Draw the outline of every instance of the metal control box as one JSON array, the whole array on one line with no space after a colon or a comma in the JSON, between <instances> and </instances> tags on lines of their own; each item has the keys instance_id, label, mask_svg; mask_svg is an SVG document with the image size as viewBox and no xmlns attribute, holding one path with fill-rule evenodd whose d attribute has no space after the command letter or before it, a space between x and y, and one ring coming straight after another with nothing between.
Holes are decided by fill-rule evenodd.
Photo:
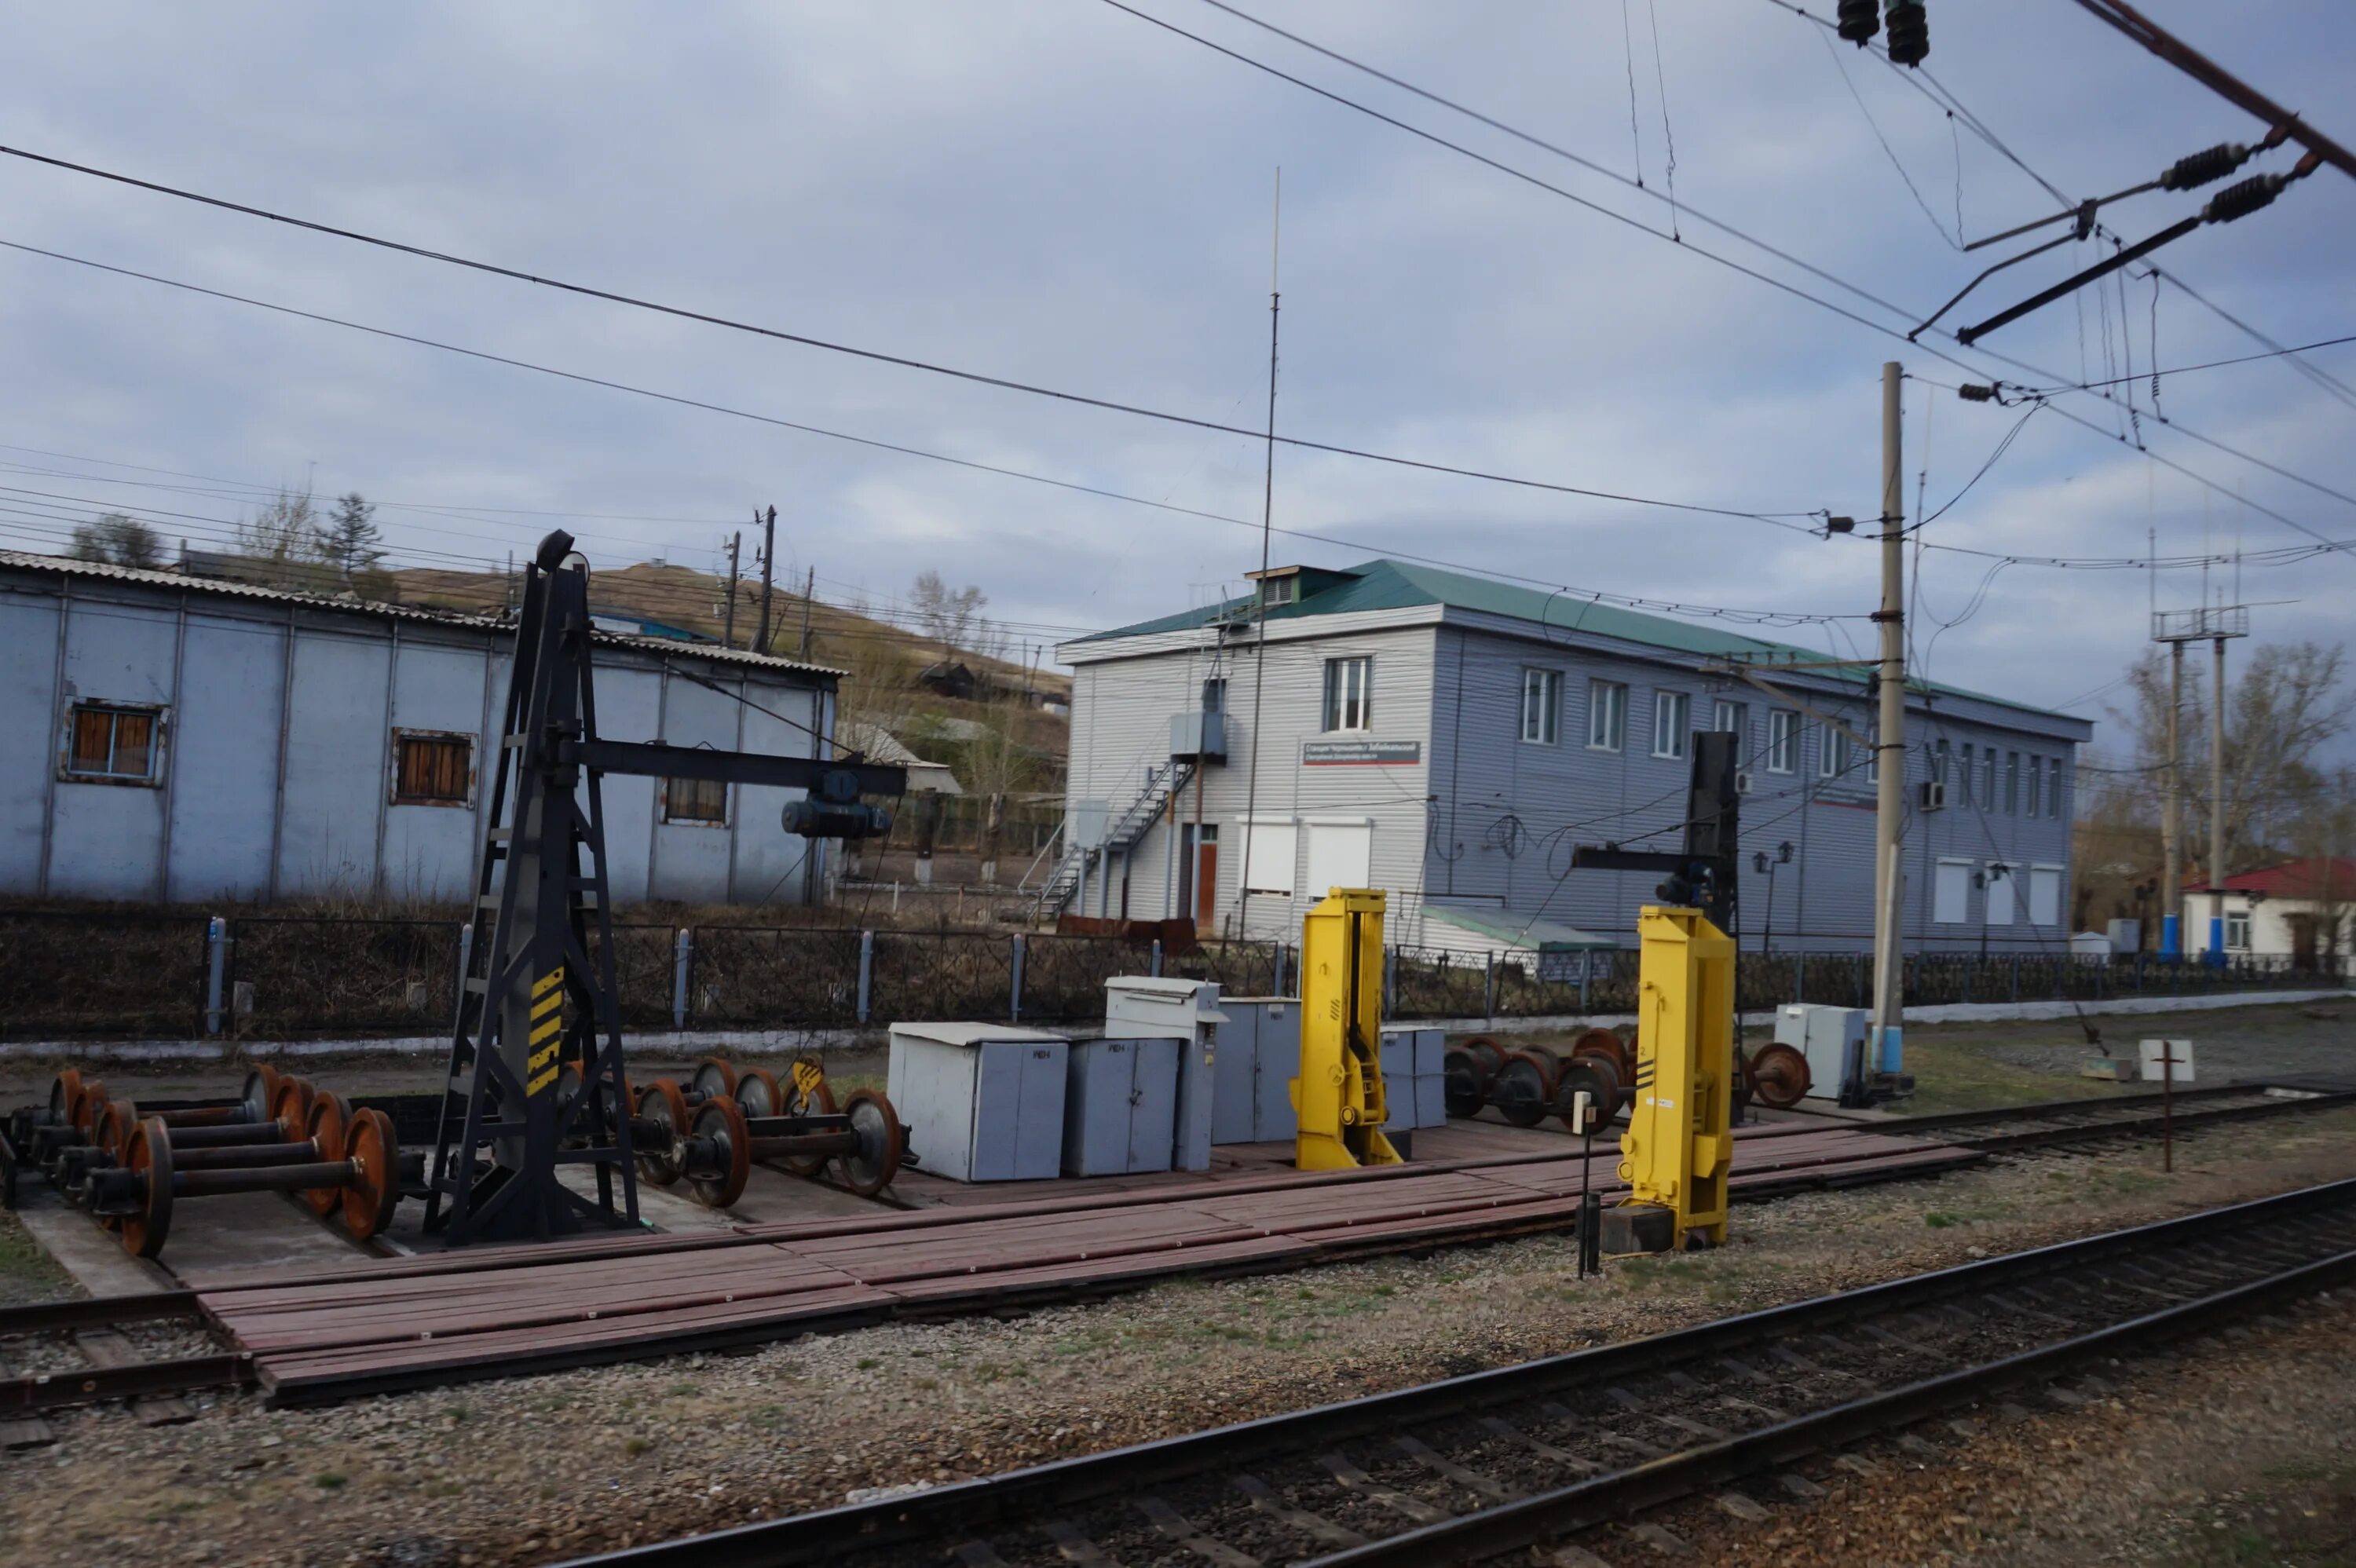
<instances>
[{"instance_id":1,"label":"metal control box","mask_svg":"<svg viewBox=\"0 0 2356 1568\"><path fill-rule=\"evenodd\" d=\"M1181 1040L1173 1038L1106 1039L1070 1044L1065 1100L1062 1168L1067 1174L1085 1177L1167 1171L1173 1157Z\"/></svg>"},{"instance_id":2,"label":"metal control box","mask_svg":"<svg viewBox=\"0 0 2356 1568\"><path fill-rule=\"evenodd\" d=\"M1777 1008L1774 1039L1801 1051L1808 1064L1810 1083L1806 1097L1860 1104L1869 1068L1868 1040L1869 1014L1864 1009L1814 1004L1789 1004Z\"/></svg>"},{"instance_id":3,"label":"metal control box","mask_svg":"<svg viewBox=\"0 0 2356 1568\"><path fill-rule=\"evenodd\" d=\"M1214 1073L1213 1143L1217 1144L1290 1141L1297 1136L1297 1117L1290 1099L1290 1081L1298 1075L1300 1060L1299 999L1284 997L1226 997L1219 1004L1227 1019L1220 1028Z\"/></svg>"},{"instance_id":4,"label":"metal control box","mask_svg":"<svg viewBox=\"0 0 2356 1568\"><path fill-rule=\"evenodd\" d=\"M1182 1041L1170 1168L1186 1171L1209 1168L1215 1091L1215 1073L1219 1029L1226 1021L1216 981L1142 976L1118 976L1107 979L1106 1036L1130 1038L1176 1038Z\"/></svg>"},{"instance_id":5,"label":"metal control box","mask_svg":"<svg viewBox=\"0 0 2356 1568\"><path fill-rule=\"evenodd\" d=\"M1069 1043L1064 1037L1027 1029L982 1022L897 1023L891 1030L886 1091L925 1172L961 1182L1053 1179L1062 1168Z\"/></svg>"},{"instance_id":6,"label":"metal control box","mask_svg":"<svg viewBox=\"0 0 2356 1568\"><path fill-rule=\"evenodd\" d=\"M1438 1029L1400 1025L1383 1028L1380 1058L1389 1116L1384 1126L1387 1133L1442 1125L1446 1124L1444 1057L1445 1035Z\"/></svg>"}]
</instances>

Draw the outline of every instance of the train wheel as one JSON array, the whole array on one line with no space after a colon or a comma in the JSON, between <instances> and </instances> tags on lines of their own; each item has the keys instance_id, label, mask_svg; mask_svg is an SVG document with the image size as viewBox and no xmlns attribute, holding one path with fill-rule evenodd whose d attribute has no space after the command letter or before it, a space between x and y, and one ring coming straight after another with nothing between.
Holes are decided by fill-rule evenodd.
<instances>
[{"instance_id":1,"label":"train wheel","mask_svg":"<svg viewBox=\"0 0 2356 1568\"><path fill-rule=\"evenodd\" d=\"M48 1118L51 1125L74 1125L74 1113L82 1091L83 1078L77 1068L68 1068L58 1074L53 1082L48 1100Z\"/></svg>"},{"instance_id":2,"label":"train wheel","mask_svg":"<svg viewBox=\"0 0 2356 1568\"><path fill-rule=\"evenodd\" d=\"M277 1121L282 1136L291 1140L307 1136L310 1110L316 1093L306 1079L288 1074L280 1079L273 1094L269 1118Z\"/></svg>"},{"instance_id":3,"label":"train wheel","mask_svg":"<svg viewBox=\"0 0 2356 1568\"><path fill-rule=\"evenodd\" d=\"M841 1157L842 1174L851 1190L862 1197L873 1197L889 1185L900 1167L905 1150L904 1130L887 1097L875 1091L863 1088L853 1092L845 1102L852 1133L860 1139L857 1149Z\"/></svg>"},{"instance_id":4,"label":"train wheel","mask_svg":"<svg viewBox=\"0 0 2356 1568\"><path fill-rule=\"evenodd\" d=\"M320 1092L314 1098L306 1133L316 1147L316 1160L332 1162L347 1158L347 1136L352 1118L350 1108L341 1096L332 1092ZM343 1190L338 1187L331 1186L304 1189L296 1196L314 1212L323 1217L335 1213L342 1203Z\"/></svg>"},{"instance_id":5,"label":"train wheel","mask_svg":"<svg viewBox=\"0 0 2356 1568\"><path fill-rule=\"evenodd\" d=\"M1586 1054L1574 1057L1565 1065L1557 1083L1553 1108L1565 1127L1573 1132L1600 1131L1616 1118L1620 1106L1623 1084L1610 1057ZM1583 1128L1576 1124L1574 1095L1583 1088L1592 1096L1592 1127Z\"/></svg>"},{"instance_id":6,"label":"train wheel","mask_svg":"<svg viewBox=\"0 0 2356 1568\"><path fill-rule=\"evenodd\" d=\"M1594 1055L1605 1057L1612 1061L1622 1085L1632 1079L1632 1059L1627 1047L1618 1035L1606 1029L1592 1028L1583 1031L1572 1043L1569 1053L1573 1056Z\"/></svg>"},{"instance_id":7,"label":"train wheel","mask_svg":"<svg viewBox=\"0 0 2356 1568\"><path fill-rule=\"evenodd\" d=\"M733 1095L740 1076L734 1066L724 1059L716 1056L706 1058L699 1064L689 1083L689 1089L708 1098L722 1098Z\"/></svg>"},{"instance_id":8,"label":"train wheel","mask_svg":"<svg viewBox=\"0 0 2356 1568\"><path fill-rule=\"evenodd\" d=\"M355 1168L351 1183L339 1191L346 1231L357 1241L366 1242L388 1228L401 1197L398 1143L391 1118L381 1110L368 1107L353 1114L346 1128L344 1156Z\"/></svg>"},{"instance_id":9,"label":"train wheel","mask_svg":"<svg viewBox=\"0 0 2356 1568\"><path fill-rule=\"evenodd\" d=\"M273 1067L263 1064L254 1068L246 1075L241 1091L241 1099L249 1120L255 1123L271 1120L275 1094L282 1075Z\"/></svg>"},{"instance_id":10,"label":"train wheel","mask_svg":"<svg viewBox=\"0 0 2356 1568\"><path fill-rule=\"evenodd\" d=\"M1551 1059L1529 1051L1520 1051L1506 1058L1490 1084L1490 1098L1508 1123L1522 1127L1534 1126L1546 1116L1551 1104L1556 1065Z\"/></svg>"},{"instance_id":11,"label":"train wheel","mask_svg":"<svg viewBox=\"0 0 2356 1568\"><path fill-rule=\"evenodd\" d=\"M690 1176L691 1185L698 1200L708 1208L724 1211L742 1197L751 1169L751 1140L744 1112L734 1099L723 1096L709 1100L697 1109L693 1128L695 1137L711 1141L720 1155L719 1168L712 1176Z\"/></svg>"},{"instance_id":12,"label":"train wheel","mask_svg":"<svg viewBox=\"0 0 2356 1568\"><path fill-rule=\"evenodd\" d=\"M801 1064L798 1062L794 1076L800 1098L796 1115L838 1115L837 1103L821 1072L814 1080L801 1071ZM821 1155L782 1156L778 1163L789 1173L806 1179L815 1179L823 1170L830 1156Z\"/></svg>"},{"instance_id":13,"label":"train wheel","mask_svg":"<svg viewBox=\"0 0 2356 1568\"><path fill-rule=\"evenodd\" d=\"M667 1078L657 1080L640 1091L637 1115L657 1123L662 1134L659 1147L654 1140L633 1141L640 1178L657 1186L667 1188L677 1184L684 1171L680 1146L690 1125L684 1095L676 1082Z\"/></svg>"},{"instance_id":14,"label":"train wheel","mask_svg":"<svg viewBox=\"0 0 2356 1568\"><path fill-rule=\"evenodd\" d=\"M144 1177L144 1201L140 1211L123 1216L118 1232L124 1249L134 1256L151 1259L158 1256L169 1233L173 1207L173 1163L168 1132L159 1118L152 1118L143 1124L132 1143L126 1168Z\"/></svg>"},{"instance_id":15,"label":"train wheel","mask_svg":"<svg viewBox=\"0 0 2356 1568\"><path fill-rule=\"evenodd\" d=\"M1789 1109L1799 1104L1812 1084L1806 1059L1798 1049L1782 1042L1771 1042L1761 1047L1750 1059L1760 1103L1774 1109Z\"/></svg>"},{"instance_id":16,"label":"train wheel","mask_svg":"<svg viewBox=\"0 0 2356 1568\"><path fill-rule=\"evenodd\" d=\"M741 1071L734 1090L734 1096L748 1119L760 1119L784 1115L785 1094L776 1075L764 1069L753 1068Z\"/></svg>"}]
</instances>

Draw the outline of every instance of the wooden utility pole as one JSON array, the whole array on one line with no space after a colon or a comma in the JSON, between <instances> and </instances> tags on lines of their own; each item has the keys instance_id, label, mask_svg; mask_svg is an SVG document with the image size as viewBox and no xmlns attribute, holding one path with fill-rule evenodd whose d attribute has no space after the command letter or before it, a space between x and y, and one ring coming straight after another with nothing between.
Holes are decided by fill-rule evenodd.
<instances>
[{"instance_id":1,"label":"wooden utility pole","mask_svg":"<svg viewBox=\"0 0 2356 1568\"><path fill-rule=\"evenodd\" d=\"M1903 911L1900 845L1903 814L1906 746L1904 731L1903 541L1901 447L1901 365L1888 361L1883 368L1882 406L1881 604L1873 618L1879 627L1879 721L1875 742L1877 789L1875 880L1875 976L1873 1024L1877 1067L1896 1062L1901 1035Z\"/></svg>"},{"instance_id":2,"label":"wooden utility pole","mask_svg":"<svg viewBox=\"0 0 2356 1568\"><path fill-rule=\"evenodd\" d=\"M802 609L802 622L798 645L798 656L807 659L810 650L812 605L815 576L814 565L808 569Z\"/></svg>"},{"instance_id":3,"label":"wooden utility pole","mask_svg":"<svg viewBox=\"0 0 2356 1568\"><path fill-rule=\"evenodd\" d=\"M770 647L774 554L774 532L776 511L774 504L766 508L766 516L756 507L754 520L764 528L764 542L761 555L762 586L755 650L766 654Z\"/></svg>"},{"instance_id":4,"label":"wooden utility pole","mask_svg":"<svg viewBox=\"0 0 2356 1568\"><path fill-rule=\"evenodd\" d=\"M723 617L723 643L725 647L734 648L734 631L740 571L739 568L742 539L742 530L733 535L728 549L729 568Z\"/></svg>"}]
</instances>

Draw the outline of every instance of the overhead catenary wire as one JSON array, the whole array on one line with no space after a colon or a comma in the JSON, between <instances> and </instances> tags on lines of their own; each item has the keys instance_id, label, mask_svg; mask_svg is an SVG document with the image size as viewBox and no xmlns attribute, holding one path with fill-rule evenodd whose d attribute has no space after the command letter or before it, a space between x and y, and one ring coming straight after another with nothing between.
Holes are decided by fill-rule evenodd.
<instances>
[{"instance_id":1,"label":"overhead catenary wire","mask_svg":"<svg viewBox=\"0 0 2356 1568\"><path fill-rule=\"evenodd\" d=\"M1267 435L1246 427L838 342L530 272L319 222L2 144L0 154L199 204L545 288L836 354L1057 401L1262 442ZM1300 437L1279 435L1276 442L1285 446L1496 484L1697 514L1768 519L1809 517L1808 511L1767 512L1676 501L1494 472ZM10 248L70 261L81 260L27 245L1 241ZM122 268L108 268L130 275L165 281Z\"/></svg>"},{"instance_id":2,"label":"overhead catenary wire","mask_svg":"<svg viewBox=\"0 0 2356 1568\"><path fill-rule=\"evenodd\" d=\"M1514 166L1117 0L1100 0L1105 5L1263 73L1473 161L1658 240L1671 240L1665 232ZM1521 132L1498 120L1252 16L1219 0L1204 2L1342 63L1626 184L1624 177L1582 156ZM1895 341L1909 341L1903 329L1883 324L1747 264L1685 239L1680 248L1817 306ZM2211 491L2320 539L2322 536L2276 510L2247 500L2237 490L2140 446L2138 451ZM1856 284L1745 235L1739 238L1910 322L1920 317ZM2345 501L2351 498L2175 421L2167 428L2226 454ZM1942 88L1941 105L1954 108L1969 127L2036 181L2059 203L2070 199L2027 165ZM1973 351L2049 382L2064 379L2019 357L1982 346ZM1985 368L1933 345L1915 340L1915 348L1974 375L1986 375ZM2056 411L2095 433L2108 433L2070 410ZM1830 25L1785 0L1772 2L1821 25ZM2122 430L2116 437L2129 445ZM1700 216L1687 207L1686 216ZM1937 335L1954 340L1951 332Z\"/></svg>"},{"instance_id":3,"label":"overhead catenary wire","mask_svg":"<svg viewBox=\"0 0 2356 1568\"><path fill-rule=\"evenodd\" d=\"M218 299L615 390L984 471L1140 504L1258 530L1261 525L1248 519L1177 507L1068 482L807 425L717 403L655 390L337 317L1 239L0 246ZM1753 624L1788 626L1865 616L1853 614L1754 610L1620 594L1585 587L1568 590L1577 597L1662 613L1697 615ZM1278 528L1275 533L1419 563L1550 588L1560 586L1554 580L1526 576L1311 530ZM1786 519L1817 515L1813 513L1770 514L1684 507L1765 522L1812 534L1814 529ZM1593 496L1606 493L1577 492Z\"/></svg>"}]
</instances>

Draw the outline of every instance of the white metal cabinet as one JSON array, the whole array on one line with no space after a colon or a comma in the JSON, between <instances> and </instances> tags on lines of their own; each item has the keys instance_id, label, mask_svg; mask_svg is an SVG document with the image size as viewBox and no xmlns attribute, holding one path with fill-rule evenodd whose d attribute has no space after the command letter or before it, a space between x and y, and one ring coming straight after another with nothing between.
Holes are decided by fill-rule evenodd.
<instances>
[{"instance_id":1,"label":"white metal cabinet","mask_svg":"<svg viewBox=\"0 0 2356 1568\"><path fill-rule=\"evenodd\" d=\"M1181 1040L1147 1038L1075 1041L1069 1049L1062 1163L1066 1174L1087 1177L1169 1170L1173 1156Z\"/></svg>"},{"instance_id":2,"label":"white metal cabinet","mask_svg":"<svg viewBox=\"0 0 2356 1568\"><path fill-rule=\"evenodd\" d=\"M887 1092L924 1172L962 1181L1054 1179L1061 1170L1069 1042L1063 1037L1031 1029L984 1023L945 1022L896 1024L891 1031Z\"/></svg>"}]
</instances>

